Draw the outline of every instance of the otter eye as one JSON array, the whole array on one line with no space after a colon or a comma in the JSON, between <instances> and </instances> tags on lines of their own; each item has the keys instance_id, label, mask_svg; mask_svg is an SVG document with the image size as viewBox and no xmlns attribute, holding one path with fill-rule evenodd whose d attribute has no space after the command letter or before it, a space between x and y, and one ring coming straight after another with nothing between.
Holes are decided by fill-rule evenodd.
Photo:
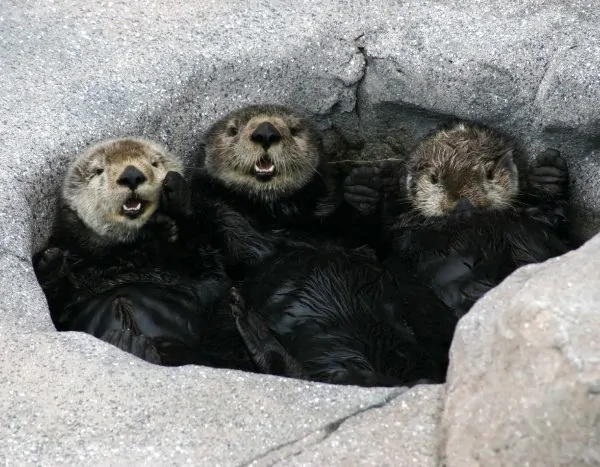
<instances>
[{"instance_id":1,"label":"otter eye","mask_svg":"<svg viewBox=\"0 0 600 467\"><path fill-rule=\"evenodd\" d=\"M151 165L156 168L157 167L159 166L159 162L157 161L153 161Z\"/></svg>"},{"instance_id":2,"label":"otter eye","mask_svg":"<svg viewBox=\"0 0 600 467\"><path fill-rule=\"evenodd\" d=\"M290 132L292 136L296 136L301 133L302 129L302 128L297 126L293 126L291 127L290 128Z\"/></svg>"},{"instance_id":3,"label":"otter eye","mask_svg":"<svg viewBox=\"0 0 600 467\"><path fill-rule=\"evenodd\" d=\"M93 174L95 175L93 176L98 176L102 174L104 171L104 169L102 168L95 168Z\"/></svg>"},{"instance_id":4,"label":"otter eye","mask_svg":"<svg viewBox=\"0 0 600 467\"><path fill-rule=\"evenodd\" d=\"M430 173L430 180L432 184L437 184L438 182L438 177L437 175L432 173L431 175Z\"/></svg>"},{"instance_id":5,"label":"otter eye","mask_svg":"<svg viewBox=\"0 0 600 467\"><path fill-rule=\"evenodd\" d=\"M488 169L486 173L486 177L489 181L490 180L494 179L495 173L495 172L493 168L492 169Z\"/></svg>"},{"instance_id":6,"label":"otter eye","mask_svg":"<svg viewBox=\"0 0 600 467\"><path fill-rule=\"evenodd\" d=\"M238 133L238 129L234 126L229 126L227 130L227 134L230 136L236 136Z\"/></svg>"}]
</instances>

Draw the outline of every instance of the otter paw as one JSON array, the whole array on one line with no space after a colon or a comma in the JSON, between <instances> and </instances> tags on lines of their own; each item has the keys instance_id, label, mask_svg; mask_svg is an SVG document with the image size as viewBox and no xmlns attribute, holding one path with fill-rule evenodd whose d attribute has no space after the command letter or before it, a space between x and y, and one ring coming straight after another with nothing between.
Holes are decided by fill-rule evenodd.
<instances>
[{"instance_id":1,"label":"otter paw","mask_svg":"<svg viewBox=\"0 0 600 467\"><path fill-rule=\"evenodd\" d=\"M136 334L140 334L140 332L134 317L134 305L130 300L124 297L117 297L112 303L112 310L118 322L120 323L123 330L131 331Z\"/></svg>"},{"instance_id":2,"label":"otter paw","mask_svg":"<svg viewBox=\"0 0 600 467\"><path fill-rule=\"evenodd\" d=\"M564 202L553 202L549 204L545 203L537 206L528 207L524 210L528 215L530 219L550 225L553 229L557 230L568 224L568 216Z\"/></svg>"},{"instance_id":3,"label":"otter paw","mask_svg":"<svg viewBox=\"0 0 600 467\"><path fill-rule=\"evenodd\" d=\"M381 193L383 185L383 181L381 177L382 168L376 165L364 166L354 168L346 178L344 182L344 199L348 204L352 206L362 215L372 214L376 209L381 198Z\"/></svg>"},{"instance_id":4,"label":"otter paw","mask_svg":"<svg viewBox=\"0 0 600 467\"><path fill-rule=\"evenodd\" d=\"M51 247L41 252L34 261L34 265L39 272L45 273L60 267L63 263L65 259L65 251L57 247Z\"/></svg>"},{"instance_id":5,"label":"otter paw","mask_svg":"<svg viewBox=\"0 0 600 467\"><path fill-rule=\"evenodd\" d=\"M569 181L567 164L558 151L551 149L547 149L541 153L531 165L528 178L530 186L540 194L548 198L557 198L565 196L567 192Z\"/></svg>"},{"instance_id":6,"label":"otter paw","mask_svg":"<svg viewBox=\"0 0 600 467\"><path fill-rule=\"evenodd\" d=\"M179 229L175 220L164 214L160 213L155 213L151 220L154 226L158 232L158 235L163 238L168 242L173 243L177 241L179 237Z\"/></svg>"},{"instance_id":7,"label":"otter paw","mask_svg":"<svg viewBox=\"0 0 600 467\"><path fill-rule=\"evenodd\" d=\"M382 190L384 198L397 199L405 197L405 180L406 178L403 167L399 162L382 161L380 162L382 183L383 185Z\"/></svg>"},{"instance_id":8,"label":"otter paw","mask_svg":"<svg viewBox=\"0 0 600 467\"><path fill-rule=\"evenodd\" d=\"M130 330L113 330L108 332L101 338L106 342L119 348L124 351L132 354L150 363L161 365L161 361L160 354L150 339L142 335L138 335Z\"/></svg>"},{"instance_id":9,"label":"otter paw","mask_svg":"<svg viewBox=\"0 0 600 467\"><path fill-rule=\"evenodd\" d=\"M169 214L182 215L190 215L191 211L191 193L188 184L182 175L178 172L170 171L166 175L163 181L161 194L160 207L162 211Z\"/></svg>"}]
</instances>

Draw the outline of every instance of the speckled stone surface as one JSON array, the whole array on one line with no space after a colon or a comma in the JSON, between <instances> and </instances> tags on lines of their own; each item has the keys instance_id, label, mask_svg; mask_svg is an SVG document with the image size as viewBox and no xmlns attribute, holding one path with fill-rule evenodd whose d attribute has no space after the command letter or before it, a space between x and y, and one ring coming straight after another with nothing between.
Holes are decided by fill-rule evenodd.
<instances>
[{"instance_id":1,"label":"speckled stone surface","mask_svg":"<svg viewBox=\"0 0 600 467\"><path fill-rule=\"evenodd\" d=\"M430 440L438 438L440 416L445 394L444 387L440 385L416 387L395 397L382 407L360 413L331 430L320 430L313 439L303 439L301 443L296 443L269 456L256 460L252 466L279 465L306 466L321 465L346 467L350 465L407 467L411 466L436 467L438 464L437 445Z\"/></svg>"},{"instance_id":2,"label":"speckled stone surface","mask_svg":"<svg viewBox=\"0 0 600 467\"><path fill-rule=\"evenodd\" d=\"M269 0L148 2L115 0L56 0L47 2L6 0L0 6L0 299L0 420L0 461L10 464L237 465L256 459L285 459L289 446L308 445L297 462L350 462L434 465L437 442L432 423L441 407L441 387L403 394L389 390L334 387L202 368L155 368L85 335L55 333L28 258L47 238L55 194L67 162L91 142L131 133L159 140L193 164L203 129L228 110L251 102L276 102L305 108L328 134L333 128L358 149L399 130L405 130L408 145L450 114L499 126L519 137L528 156L549 144L563 150L572 172L578 232L587 238L598 230L600 189L597 181L600 131L600 67L599 12L594 2L527 1L509 2L475 0L407 2L334 0L326 2ZM347 416L344 422L326 440L318 438ZM400 432L391 421L395 416L403 419ZM448 465L465 465L457 454ZM390 427L377 433L378 419ZM374 409L352 416L373 404Z\"/></svg>"},{"instance_id":3,"label":"speckled stone surface","mask_svg":"<svg viewBox=\"0 0 600 467\"><path fill-rule=\"evenodd\" d=\"M304 436L372 405L379 405L402 390L384 389L363 390L325 385L305 384L289 379L266 377L260 378L236 371L223 371L191 366L169 369L150 365L83 334L29 333L18 335L2 330L3 351L0 355L0 415L3 421L0 425L0 459L8 465L126 465L234 465L247 462L269 450Z\"/></svg>"},{"instance_id":4,"label":"speckled stone surface","mask_svg":"<svg viewBox=\"0 0 600 467\"><path fill-rule=\"evenodd\" d=\"M460 322L454 339L449 372L446 385L447 395L442 421L441 452L446 465L465 465L500 466L510 465L555 466L595 466L600 464L600 276L600 236L596 236L578 250L540 265L531 265L520 269L489 294L482 298Z\"/></svg>"}]
</instances>

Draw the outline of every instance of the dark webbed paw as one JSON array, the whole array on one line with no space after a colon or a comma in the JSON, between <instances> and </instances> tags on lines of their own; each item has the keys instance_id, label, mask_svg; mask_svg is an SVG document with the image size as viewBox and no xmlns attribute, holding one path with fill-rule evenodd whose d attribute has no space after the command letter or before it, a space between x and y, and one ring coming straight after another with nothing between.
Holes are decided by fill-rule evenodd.
<instances>
[{"instance_id":1,"label":"dark webbed paw","mask_svg":"<svg viewBox=\"0 0 600 467\"><path fill-rule=\"evenodd\" d=\"M66 255L65 251L57 247L51 247L44 250L37 255L36 256L33 261L34 266L40 274L44 274L57 269L60 269L64 263Z\"/></svg>"},{"instance_id":2,"label":"dark webbed paw","mask_svg":"<svg viewBox=\"0 0 600 467\"><path fill-rule=\"evenodd\" d=\"M558 151L553 149L546 149L531 164L528 177L529 183L532 189L538 194L548 199L552 199L565 197L568 190L569 180L567 164Z\"/></svg>"},{"instance_id":3,"label":"dark webbed paw","mask_svg":"<svg viewBox=\"0 0 600 467\"><path fill-rule=\"evenodd\" d=\"M378 165L369 165L354 168L346 178L344 182L344 199L348 204L352 206L362 215L368 215L374 213L381 199L383 183L381 176L382 168Z\"/></svg>"},{"instance_id":4,"label":"dark webbed paw","mask_svg":"<svg viewBox=\"0 0 600 467\"><path fill-rule=\"evenodd\" d=\"M164 213L177 216L189 216L191 213L191 191L187 182L179 172L169 171L166 175L162 185L160 208Z\"/></svg>"},{"instance_id":5,"label":"dark webbed paw","mask_svg":"<svg viewBox=\"0 0 600 467\"><path fill-rule=\"evenodd\" d=\"M160 238L164 239L168 242L172 243L177 241L179 237L179 229L176 222L170 217L160 212L156 212L152 217L148 223L153 227L155 233L157 233Z\"/></svg>"},{"instance_id":6,"label":"dark webbed paw","mask_svg":"<svg viewBox=\"0 0 600 467\"><path fill-rule=\"evenodd\" d=\"M405 184L406 176L404 172L404 166L397 161L380 161L381 172L381 176L383 183L383 194L385 199L397 200L406 196L406 189Z\"/></svg>"},{"instance_id":7,"label":"dark webbed paw","mask_svg":"<svg viewBox=\"0 0 600 467\"><path fill-rule=\"evenodd\" d=\"M133 330L113 330L108 332L101 338L106 342L115 346L126 352L130 353L150 363L161 365L161 358L155 346L153 345L151 340L144 336L136 334Z\"/></svg>"}]
</instances>

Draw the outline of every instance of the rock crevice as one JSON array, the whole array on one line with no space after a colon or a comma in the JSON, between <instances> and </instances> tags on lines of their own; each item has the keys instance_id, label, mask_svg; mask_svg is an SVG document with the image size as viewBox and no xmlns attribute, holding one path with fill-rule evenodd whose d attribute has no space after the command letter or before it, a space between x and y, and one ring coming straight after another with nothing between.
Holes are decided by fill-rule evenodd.
<instances>
[{"instance_id":1,"label":"rock crevice","mask_svg":"<svg viewBox=\"0 0 600 467\"><path fill-rule=\"evenodd\" d=\"M343 424L360 415L373 410L382 408L386 406L406 392L407 388L400 388L394 390L381 401L359 409L334 421L329 422L325 425L308 434L291 441L275 447L256 457L242 464L244 466L272 465L283 462L292 457L300 455L303 451L312 449L319 444L323 442L340 429Z\"/></svg>"}]
</instances>

